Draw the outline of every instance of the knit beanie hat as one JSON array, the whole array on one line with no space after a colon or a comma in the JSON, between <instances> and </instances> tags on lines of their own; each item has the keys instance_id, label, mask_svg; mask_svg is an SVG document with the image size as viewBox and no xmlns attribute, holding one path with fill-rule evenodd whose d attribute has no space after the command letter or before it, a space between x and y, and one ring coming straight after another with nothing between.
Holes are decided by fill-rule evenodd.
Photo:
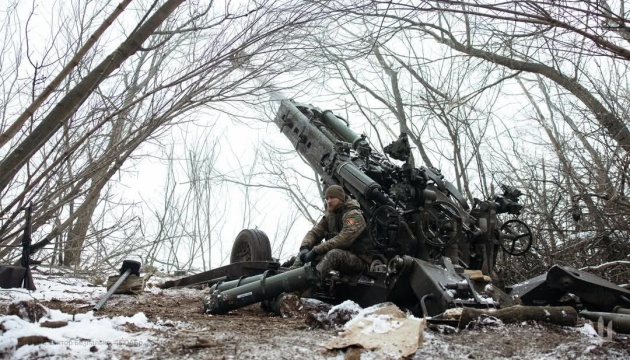
<instances>
[{"instance_id":1,"label":"knit beanie hat","mask_svg":"<svg viewBox=\"0 0 630 360\"><path fill-rule=\"evenodd\" d=\"M331 185L326 189L325 196L328 197L332 197L337 198L343 201L345 201L345 193L342 187L338 185Z\"/></svg>"}]
</instances>

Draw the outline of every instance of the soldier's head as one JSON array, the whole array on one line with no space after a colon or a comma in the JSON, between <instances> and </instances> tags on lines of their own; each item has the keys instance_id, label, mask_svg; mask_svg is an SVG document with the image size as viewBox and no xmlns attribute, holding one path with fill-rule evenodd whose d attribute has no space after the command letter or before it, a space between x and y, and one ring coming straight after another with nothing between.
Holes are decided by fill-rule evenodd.
<instances>
[{"instance_id":1,"label":"soldier's head","mask_svg":"<svg viewBox=\"0 0 630 360\"><path fill-rule=\"evenodd\" d=\"M326 203L328 212L331 212L341 207L341 206L345 201L345 193L342 187L338 185L331 185L326 189L325 196Z\"/></svg>"}]
</instances>

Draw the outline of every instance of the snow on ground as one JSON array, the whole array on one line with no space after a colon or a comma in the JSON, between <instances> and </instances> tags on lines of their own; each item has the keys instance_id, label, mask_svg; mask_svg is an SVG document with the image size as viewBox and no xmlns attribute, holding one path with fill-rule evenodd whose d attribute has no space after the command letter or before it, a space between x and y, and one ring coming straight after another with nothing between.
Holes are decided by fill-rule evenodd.
<instances>
[{"instance_id":1,"label":"snow on ground","mask_svg":"<svg viewBox=\"0 0 630 360\"><path fill-rule=\"evenodd\" d=\"M35 358L58 359L175 359L179 358L270 359L344 359L345 353L340 351L325 351L324 346L352 323L368 317L373 319L368 333L379 335L399 330L398 321L382 314L372 314L374 307L363 309L353 302L347 301L332 307L315 300L303 299L304 308L317 319L327 318L339 321L335 328L311 328L306 320L307 314L293 318L273 317L255 305L223 315L210 316L202 312L202 300L207 294L207 290L189 289L163 289L147 286L144 294L136 296L114 295L100 312L94 313L91 309L106 292L104 287L91 285L88 281L71 277L35 274L37 290L32 292L21 289L0 289L0 358L15 359ZM575 328L533 323L505 324L487 319L478 323L476 328L460 330L445 325L435 326L424 331L424 344L411 358L416 359L434 358L441 359L594 359L605 358L630 359L630 337L616 334L614 338L603 338L588 321ZM40 303L48 308L47 313L31 323L19 317L20 310L9 316L8 304ZM376 351L362 351L361 359L382 358ZM59 327L45 327L51 323L64 324Z\"/></svg>"},{"instance_id":2,"label":"snow on ground","mask_svg":"<svg viewBox=\"0 0 630 360\"><path fill-rule=\"evenodd\" d=\"M369 324L361 331L364 333L371 333L384 334L395 330L401 327L403 321L390 314L381 314L376 311L385 306L382 304L378 304L361 310L349 321L343 327L347 329L357 324L365 323ZM414 319L418 319L410 315L407 317Z\"/></svg>"},{"instance_id":3,"label":"snow on ground","mask_svg":"<svg viewBox=\"0 0 630 360\"><path fill-rule=\"evenodd\" d=\"M345 312L353 314L358 314L363 310L359 305L354 302L350 300L346 300L346 301L332 307L328 312L329 316L335 313L336 312ZM362 317L365 314L361 314Z\"/></svg>"},{"instance_id":4,"label":"snow on ground","mask_svg":"<svg viewBox=\"0 0 630 360\"><path fill-rule=\"evenodd\" d=\"M121 353L141 353L154 346L157 340L152 334L152 330L161 328L161 326L150 322L143 312L128 317L124 316L109 317L90 311L84 313L68 314L58 310L42 308L48 313L33 323L21 318L17 315L0 315L0 358L20 359L33 358L54 358L65 359L100 358L104 359L117 358L108 351L113 349ZM105 287L92 285L86 280L69 277L54 278L42 274L33 276L37 290L31 291L24 289L0 289L0 304L4 306L11 304L21 309L18 314L22 315L27 312L23 304L28 303L29 305L49 301L74 302L84 303L82 307L92 308L106 292ZM45 327L51 323L58 323L56 328Z\"/></svg>"},{"instance_id":5,"label":"snow on ground","mask_svg":"<svg viewBox=\"0 0 630 360\"><path fill-rule=\"evenodd\" d=\"M87 301L95 300L96 301L107 292L103 286L94 286L85 280L71 277L64 277L58 278L34 274L34 281L36 286L36 290L31 292L26 289L0 289L0 301L27 300L49 301L54 299L62 301L81 299Z\"/></svg>"},{"instance_id":6,"label":"snow on ground","mask_svg":"<svg viewBox=\"0 0 630 360\"><path fill-rule=\"evenodd\" d=\"M15 315L0 316L0 325L4 330L0 343L0 352L5 358L20 359L43 357L73 358L80 359L89 357L107 359L112 357L102 350L110 350L114 347L119 349L126 348L133 353L139 353L154 345L149 340L155 340L149 332L141 330L135 333L130 333L126 331L131 325L136 329L150 329L158 327L148 322L146 317L142 312L130 317L117 317L111 318L95 316L92 311L85 314L72 315L63 313L57 310L51 310L49 315L43 318L37 323L31 323L22 319ZM46 338L36 341L47 341L41 344L25 345L16 349L19 339L33 339L39 336ZM39 325L47 321L67 321L67 325L57 328L46 328Z\"/></svg>"}]
</instances>

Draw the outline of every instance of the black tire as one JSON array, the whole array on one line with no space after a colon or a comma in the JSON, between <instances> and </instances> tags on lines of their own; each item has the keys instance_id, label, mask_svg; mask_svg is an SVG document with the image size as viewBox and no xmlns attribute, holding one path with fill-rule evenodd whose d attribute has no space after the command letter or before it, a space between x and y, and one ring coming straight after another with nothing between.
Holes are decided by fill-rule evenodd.
<instances>
[{"instance_id":1,"label":"black tire","mask_svg":"<svg viewBox=\"0 0 630 360\"><path fill-rule=\"evenodd\" d=\"M255 229L243 229L237 236L235 240L231 251L230 262L231 264L239 262L254 261L273 261L271 254L271 246L267 235L262 231Z\"/></svg>"}]
</instances>

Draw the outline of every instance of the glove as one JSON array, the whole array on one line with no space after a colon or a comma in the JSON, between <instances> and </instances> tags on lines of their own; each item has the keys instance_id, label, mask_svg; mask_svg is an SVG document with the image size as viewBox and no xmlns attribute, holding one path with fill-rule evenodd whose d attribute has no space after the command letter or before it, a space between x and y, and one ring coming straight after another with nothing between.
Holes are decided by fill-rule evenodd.
<instances>
[{"instance_id":1,"label":"glove","mask_svg":"<svg viewBox=\"0 0 630 360\"><path fill-rule=\"evenodd\" d=\"M299 251L298 257L302 264L306 264L305 259L306 256L309 252L309 247L301 247Z\"/></svg>"},{"instance_id":2,"label":"glove","mask_svg":"<svg viewBox=\"0 0 630 360\"><path fill-rule=\"evenodd\" d=\"M318 255L314 248L312 249L305 255L303 263L305 264L314 261L317 257Z\"/></svg>"}]
</instances>

